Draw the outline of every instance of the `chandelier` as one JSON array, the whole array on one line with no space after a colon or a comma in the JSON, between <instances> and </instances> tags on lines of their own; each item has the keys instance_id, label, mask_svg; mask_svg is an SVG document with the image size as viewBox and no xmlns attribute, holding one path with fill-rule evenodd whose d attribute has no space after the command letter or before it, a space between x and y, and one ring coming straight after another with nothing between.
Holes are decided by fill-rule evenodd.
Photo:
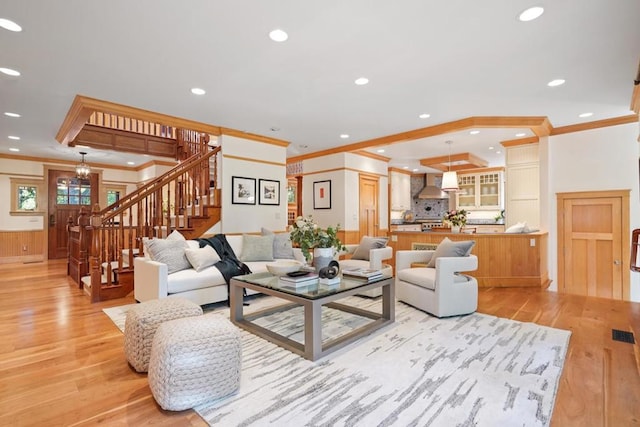
<instances>
[{"instance_id":1,"label":"chandelier","mask_svg":"<svg viewBox=\"0 0 640 427\"><path fill-rule=\"evenodd\" d=\"M459 191L458 179L456 171L451 171L451 145L453 142L449 140L444 142L449 145L449 154L448 171L443 174L441 189L442 191L449 192Z\"/></svg>"},{"instance_id":2,"label":"chandelier","mask_svg":"<svg viewBox=\"0 0 640 427\"><path fill-rule=\"evenodd\" d=\"M86 163L85 164L84 156L88 153L84 152L80 152L81 156L82 156L81 163L77 165L75 169L77 178L81 179L85 179L89 178L91 170L90 166Z\"/></svg>"}]
</instances>

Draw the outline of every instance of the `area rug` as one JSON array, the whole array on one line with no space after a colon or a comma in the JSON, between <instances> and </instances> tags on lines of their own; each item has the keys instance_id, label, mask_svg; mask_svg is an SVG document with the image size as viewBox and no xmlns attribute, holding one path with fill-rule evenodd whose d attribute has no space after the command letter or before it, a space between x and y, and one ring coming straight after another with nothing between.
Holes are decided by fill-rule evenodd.
<instances>
[{"instance_id":1,"label":"area rug","mask_svg":"<svg viewBox=\"0 0 640 427\"><path fill-rule=\"evenodd\" d=\"M545 426L549 425L571 332L477 313L468 316L439 319L399 302L396 306L396 322L316 362L309 361L243 330L243 353L241 386L237 394L194 408L209 425L240 426L489 426ZM302 327L303 317L301 307L264 318L261 323L299 341L303 340ZM323 312L323 335L339 334L368 320L326 308ZM373 310L380 309L380 301L350 296L345 302ZM246 309L250 312L274 304L278 300L265 296ZM227 307L218 307L206 315L229 315Z\"/></svg>"}]
</instances>

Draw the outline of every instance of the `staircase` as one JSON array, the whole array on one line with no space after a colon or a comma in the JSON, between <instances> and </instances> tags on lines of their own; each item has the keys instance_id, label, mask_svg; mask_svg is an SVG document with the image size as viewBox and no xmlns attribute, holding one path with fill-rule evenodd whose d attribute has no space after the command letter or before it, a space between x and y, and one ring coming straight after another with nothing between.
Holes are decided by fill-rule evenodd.
<instances>
[{"instance_id":1,"label":"staircase","mask_svg":"<svg viewBox=\"0 0 640 427\"><path fill-rule=\"evenodd\" d=\"M97 204L93 208L89 220L83 220L76 226L70 226L70 241L77 242L80 264L85 253L88 275L82 277L79 283L91 297L92 302L124 297L133 290L133 258L143 253L143 238L165 237L176 229L188 239L198 238L221 219L221 196L216 184L210 180L210 176L217 177L220 154L220 147L213 148L208 145L209 135L197 132L178 129L176 135L178 165L102 210ZM71 270L83 271L81 266ZM70 247L72 260L74 249Z\"/></svg>"}]
</instances>

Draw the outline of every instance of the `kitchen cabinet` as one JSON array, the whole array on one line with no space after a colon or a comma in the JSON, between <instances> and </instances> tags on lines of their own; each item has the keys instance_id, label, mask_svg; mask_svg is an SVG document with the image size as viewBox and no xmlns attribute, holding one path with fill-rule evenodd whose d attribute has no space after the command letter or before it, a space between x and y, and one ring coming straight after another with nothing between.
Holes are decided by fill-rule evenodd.
<instances>
[{"instance_id":1,"label":"kitchen cabinet","mask_svg":"<svg viewBox=\"0 0 640 427\"><path fill-rule=\"evenodd\" d=\"M411 188L411 175L403 172L392 171L390 172L391 194L391 210L410 210L412 205Z\"/></svg>"},{"instance_id":2,"label":"kitchen cabinet","mask_svg":"<svg viewBox=\"0 0 640 427\"><path fill-rule=\"evenodd\" d=\"M396 225L391 225L390 231L404 231L421 232L421 224L400 224Z\"/></svg>"},{"instance_id":3,"label":"kitchen cabinet","mask_svg":"<svg viewBox=\"0 0 640 427\"><path fill-rule=\"evenodd\" d=\"M459 174L458 178L460 190L456 195L456 205L459 209L474 210L502 210L504 205L504 194L503 171L490 171L481 173L467 174Z\"/></svg>"}]
</instances>

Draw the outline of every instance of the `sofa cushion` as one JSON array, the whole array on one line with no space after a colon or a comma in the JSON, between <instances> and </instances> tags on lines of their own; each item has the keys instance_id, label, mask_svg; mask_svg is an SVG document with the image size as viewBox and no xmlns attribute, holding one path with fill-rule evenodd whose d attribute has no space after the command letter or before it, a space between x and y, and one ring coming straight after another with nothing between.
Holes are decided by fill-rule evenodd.
<instances>
[{"instance_id":1,"label":"sofa cushion","mask_svg":"<svg viewBox=\"0 0 640 427\"><path fill-rule=\"evenodd\" d=\"M475 240L463 241L452 241L446 237L439 244L427 265L430 268L435 268L437 258L442 257L458 257L469 256L473 247L475 244Z\"/></svg>"},{"instance_id":2,"label":"sofa cushion","mask_svg":"<svg viewBox=\"0 0 640 427\"><path fill-rule=\"evenodd\" d=\"M259 236L253 235L243 235L242 253L239 257L240 260L244 262L253 261L273 261L273 247L274 235Z\"/></svg>"},{"instance_id":3,"label":"sofa cushion","mask_svg":"<svg viewBox=\"0 0 640 427\"><path fill-rule=\"evenodd\" d=\"M263 236L270 235L274 235L273 248L273 259L295 259L293 251L292 243L290 237L290 233L275 233L267 228L262 228L261 232Z\"/></svg>"},{"instance_id":4,"label":"sofa cushion","mask_svg":"<svg viewBox=\"0 0 640 427\"><path fill-rule=\"evenodd\" d=\"M166 264L169 274L186 269L190 269L191 265L186 257L185 253L186 245L185 241L161 239L151 239L147 241L147 248L149 255L152 260Z\"/></svg>"},{"instance_id":5,"label":"sofa cushion","mask_svg":"<svg viewBox=\"0 0 640 427\"><path fill-rule=\"evenodd\" d=\"M387 244L388 239L384 237L375 237L363 236L358 246L354 252L351 258L359 260L370 260L370 249L377 249L385 247Z\"/></svg>"},{"instance_id":6,"label":"sofa cushion","mask_svg":"<svg viewBox=\"0 0 640 427\"><path fill-rule=\"evenodd\" d=\"M169 234L166 238L166 240L175 241L180 241L184 242L187 240L186 239L178 230L174 230L173 232Z\"/></svg>"},{"instance_id":7,"label":"sofa cushion","mask_svg":"<svg viewBox=\"0 0 640 427\"><path fill-rule=\"evenodd\" d=\"M167 282L167 293L172 294L199 289L208 288L215 286L226 286L226 282L220 271L214 266L210 266L197 273L194 268L190 268L168 275Z\"/></svg>"},{"instance_id":8,"label":"sofa cushion","mask_svg":"<svg viewBox=\"0 0 640 427\"><path fill-rule=\"evenodd\" d=\"M189 262L194 269L198 272L202 271L205 268L213 265L220 260L220 258L213 247L208 245L201 248L193 249L189 248L185 249L185 254Z\"/></svg>"}]
</instances>

